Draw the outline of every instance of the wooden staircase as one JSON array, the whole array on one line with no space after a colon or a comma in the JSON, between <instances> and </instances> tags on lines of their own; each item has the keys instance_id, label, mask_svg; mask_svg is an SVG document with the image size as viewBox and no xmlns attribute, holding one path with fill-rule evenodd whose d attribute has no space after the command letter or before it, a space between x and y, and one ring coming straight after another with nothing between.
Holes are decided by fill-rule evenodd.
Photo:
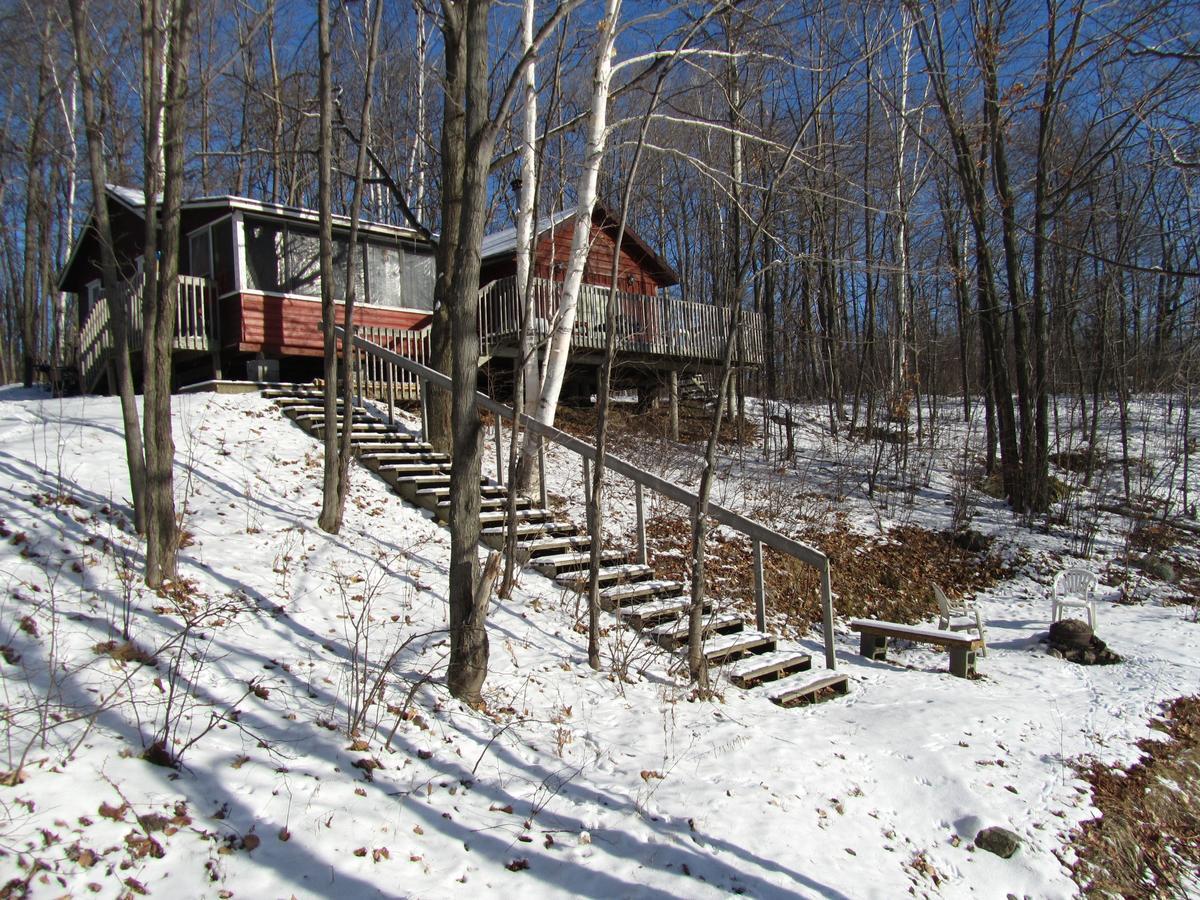
<instances>
[{"instance_id":1,"label":"wooden staircase","mask_svg":"<svg viewBox=\"0 0 1200 900\"><path fill-rule=\"evenodd\" d=\"M784 645L776 636L747 627L742 616L713 601L706 604L703 628L705 657L738 689L763 688L774 703L786 707L848 691L847 676L828 670L813 670L810 655L794 645ZM602 553L599 575L601 604L620 624L632 628L673 656L672 668L686 664L689 597L684 582L657 578L652 567L636 562L631 551L610 548ZM371 416L364 408L355 406L350 419L352 445L360 463L390 485L406 501L431 511L440 522L449 520L450 459L417 436ZM564 590L586 593L590 571L590 536L522 495L516 499L517 550L522 564L551 579ZM263 395L274 400L284 414L313 437L322 439L326 428L322 392L310 386L264 390ZM502 549L506 540L508 488L485 478L481 483L481 542L495 549ZM339 434L346 424L345 413L338 413Z\"/></svg>"}]
</instances>

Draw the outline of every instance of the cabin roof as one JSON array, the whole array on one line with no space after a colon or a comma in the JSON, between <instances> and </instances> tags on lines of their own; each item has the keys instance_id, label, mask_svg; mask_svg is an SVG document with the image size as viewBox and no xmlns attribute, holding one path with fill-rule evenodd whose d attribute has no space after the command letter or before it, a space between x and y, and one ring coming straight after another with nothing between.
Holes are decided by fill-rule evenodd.
<instances>
[{"instance_id":1,"label":"cabin roof","mask_svg":"<svg viewBox=\"0 0 1200 900\"><path fill-rule=\"evenodd\" d=\"M622 239L625 251L632 253L642 267L654 275L665 286L679 284L679 277L673 268L654 251L633 229L626 225ZM498 259L516 253L516 227L485 235L481 247L481 260L486 261ZM539 240L547 233L569 222L574 217L576 210L564 210L538 220L535 240ZM592 221L611 233L615 241L619 220L598 200L593 210Z\"/></svg>"},{"instance_id":2,"label":"cabin roof","mask_svg":"<svg viewBox=\"0 0 1200 900\"><path fill-rule=\"evenodd\" d=\"M181 208L187 211L209 208L226 208L314 224L320 220L317 211L305 208L285 205L234 195L212 195L184 200ZM410 227L360 219L359 226L364 232L373 233L427 243L417 230ZM145 193L139 189L106 184L106 192L141 217L145 206ZM332 218L335 227L350 228L351 221L348 216L335 214ZM161 193L157 200L161 204Z\"/></svg>"},{"instance_id":3,"label":"cabin roof","mask_svg":"<svg viewBox=\"0 0 1200 900\"><path fill-rule=\"evenodd\" d=\"M320 224L317 211L232 195L213 195L183 200L182 212L202 215L206 212L216 219L225 211L238 211L312 225ZM98 253L94 235L94 210L89 215L73 246L67 261L59 276L58 290L76 290L82 283L83 276L78 268L81 254L85 255ZM360 219L360 229L363 235L415 243L432 249L432 244L414 228ZM146 195L141 189L113 184L105 184L106 195L121 208L140 219L144 218ZM349 229L351 222L349 216L333 215L333 226L342 231ZM162 204L162 194L157 196L157 203Z\"/></svg>"}]
</instances>

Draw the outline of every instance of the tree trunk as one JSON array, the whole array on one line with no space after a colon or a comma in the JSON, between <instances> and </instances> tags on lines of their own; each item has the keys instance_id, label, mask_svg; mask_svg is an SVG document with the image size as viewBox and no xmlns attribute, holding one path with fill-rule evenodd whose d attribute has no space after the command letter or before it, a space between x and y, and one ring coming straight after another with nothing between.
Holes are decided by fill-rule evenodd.
<instances>
[{"instance_id":1,"label":"tree trunk","mask_svg":"<svg viewBox=\"0 0 1200 900\"><path fill-rule=\"evenodd\" d=\"M318 179L319 258L324 364L324 452L322 502L318 525L324 531L335 534L340 530L338 444L338 367L335 328L336 308L333 292L332 175L333 110L331 56L331 32L329 0L318 0L319 124ZM350 409L346 408L344 428L351 428ZM348 382L351 374L348 369L344 374Z\"/></svg>"},{"instance_id":2,"label":"tree trunk","mask_svg":"<svg viewBox=\"0 0 1200 900\"><path fill-rule=\"evenodd\" d=\"M162 108L159 120L163 143L163 199L161 261L156 280L157 290L152 297L147 289L144 350L144 435L147 481L147 531L146 584L155 588L176 577L176 557L179 541L173 490L174 447L171 417L171 361L177 309L184 162L186 154L185 135L189 56L195 16L190 0L174 0L168 11L166 32L162 34L161 65L165 81ZM147 198L147 213L154 205L153 198Z\"/></svg>"},{"instance_id":3,"label":"tree trunk","mask_svg":"<svg viewBox=\"0 0 1200 900\"><path fill-rule=\"evenodd\" d=\"M85 0L71 0L70 7L85 126L97 232L101 256L102 285L109 307L109 321L112 332L117 391L120 398L127 466L129 473L135 530L140 534L145 532L145 492L146 476L140 424L130 364L128 330L128 307L119 291L118 272L106 193L104 189L108 176L102 120L95 88L95 67Z\"/></svg>"}]
</instances>

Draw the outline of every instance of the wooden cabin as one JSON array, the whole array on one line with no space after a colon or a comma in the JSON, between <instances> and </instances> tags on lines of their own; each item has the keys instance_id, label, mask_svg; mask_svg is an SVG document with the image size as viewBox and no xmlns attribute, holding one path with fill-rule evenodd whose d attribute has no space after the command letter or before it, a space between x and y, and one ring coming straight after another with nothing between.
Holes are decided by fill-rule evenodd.
<instances>
[{"instance_id":1,"label":"wooden cabin","mask_svg":"<svg viewBox=\"0 0 1200 900\"><path fill-rule=\"evenodd\" d=\"M174 355L177 384L209 379L296 380L317 376L321 367L322 345L317 213L230 195L187 200L182 207L183 244L180 262L179 307ZM359 235L355 322L366 332L396 347L427 329L433 307L434 245L411 229L362 220ZM101 288L99 244L94 222L89 219L59 280L59 289L78 295L81 385L90 391L104 375L111 343L108 333L108 301ZM120 290L133 326L132 348L140 346L141 296L145 198L139 190L106 186L122 285ZM350 221L344 217L334 217L335 296L343 296Z\"/></svg>"},{"instance_id":2,"label":"wooden cabin","mask_svg":"<svg viewBox=\"0 0 1200 900\"><path fill-rule=\"evenodd\" d=\"M176 385L214 379L303 380L320 375L322 352L317 212L233 196L214 196L183 203L178 315L173 355ZM618 378L645 388L669 372L702 371L717 364L723 356L728 314L714 305L673 300L663 292L679 282L675 272L635 233L627 228L618 249L616 219L598 204L591 223L591 247L578 306L568 384L585 396L593 388L609 330L608 299L613 259L618 259L617 314L611 324L617 334ZM360 220L355 320L360 335L418 360L426 362L435 283L435 245L412 228ZM520 310L516 286L516 234L512 228L485 236L482 249L480 312L481 361L494 382L508 379L517 350ZM85 391L95 389L108 372L112 346L108 317L110 308L101 286L99 244L94 222L89 219L59 280L59 289L78 295L80 383ZM129 314L134 367L139 361L145 196L138 190L106 186L121 281L118 293ZM534 269L535 331L544 340L557 308L574 226L570 213L559 213L538 223ZM342 296L350 220L334 217L335 297ZM761 330L755 321L746 321L738 340L736 360L750 366L761 360Z\"/></svg>"},{"instance_id":3,"label":"wooden cabin","mask_svg":"<svg viewBox=\"0 0 1200 900\"><path fill-rule=\"evenodd\" d=\"M571 363L567 377L567 392L585 396L594 388L597 371L602 362L610 327L616 331L615 378L618 386L652 390L673 372L699 373L720 363L724 353L728 313L716 305L675 300L666 291L680 282L674 270L628 225L621 233L618 219L600 203L595 204L590 225L590 245L572 339ZM517 355L520 309L516 280L516 229L486 235L482 244L480 316L481 350L486 359L512 359ZM537 223L533 257L534 333L541 338L548 334L558 306L575 227L572 210L546 217ZM761 327L757 315L746 313L733 357L736 365L747 366L761 363ZM610 324L608 303L615 259L617 270L616 314Z\"/></svg>"}]
</instances>

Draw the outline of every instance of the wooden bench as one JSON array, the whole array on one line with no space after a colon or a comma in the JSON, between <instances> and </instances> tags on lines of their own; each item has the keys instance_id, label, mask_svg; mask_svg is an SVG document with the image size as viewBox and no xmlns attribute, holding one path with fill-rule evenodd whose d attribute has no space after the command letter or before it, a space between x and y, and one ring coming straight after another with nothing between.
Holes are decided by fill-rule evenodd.
<instances>
[{"instance_id":1,"label":"wooden bench","mask_svg":"<svg viewBox=\"0 0 1200 900\"><path fill-rule=\"evenodd\" d=\"M984 648L984 641L978 636L962 633L874 620L857 619L850 622L850 629L861 634L860 654L874 660L885 660L888 638L901 639L937 645L946 648L950 655L950 674L967 679L975 674L976 653Z\"/></svg>"}]
</instances>

